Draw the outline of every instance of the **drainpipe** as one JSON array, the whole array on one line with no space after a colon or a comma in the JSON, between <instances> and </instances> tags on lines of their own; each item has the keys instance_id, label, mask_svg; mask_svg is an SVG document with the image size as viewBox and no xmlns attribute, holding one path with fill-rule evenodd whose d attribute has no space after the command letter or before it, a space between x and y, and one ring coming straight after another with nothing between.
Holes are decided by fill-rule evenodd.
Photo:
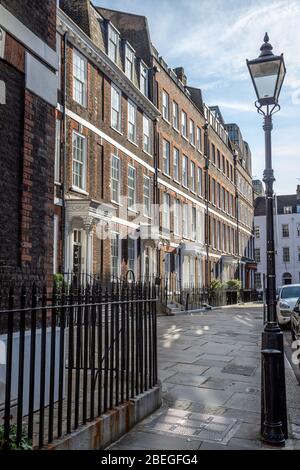
<instances>
[{"instance_id":1,"label":"drainpipe","mask_svg":"<svg viewBox=\"0 0 300 470\"><path fill-rule=\"evenodd\" d=\"M65 263L66 259L66 223L66 207L65 203L66 189L66 167L67 131L66 108L67 86L67 47L68 31L64 35L64 76L63 99L63 129L64 134L63 143L63 153L62 151L63 158L63 167L62 190L62 218L61 222L62 244L62 268L65 273L66 269Z\"/></svg>"},{"instance_id":2,"label":"drainpipe","mask_svg":"<svg viewBox=\"0 0 300 470\"><path fill-rule=\"evenodd\" d=\"M238 259L238 264L236 276L237 279L240 280L240 268L239 247L240 246L239 239L239 198L237 184L237 163L238 153L235 149L233 156L234 164L234 176L235 194L236 204L235 202L236 216L237 225L236 246L236 252Z\"/></svg>"},{"instance_id":3,"label":"drainpipe","mask_svg":"<svg viewBox=\"0 0 300 470\"><path fill-rule=\"evenodd\" d=\"M209 140L208 133L210 125L207 121L203 127L204 131L204 139L205 173L205 201L206 205L205 220L205 233L206 255L206 259L205 282L205 286L208 291L209 287Z\"/></svg>"}]
</instances>

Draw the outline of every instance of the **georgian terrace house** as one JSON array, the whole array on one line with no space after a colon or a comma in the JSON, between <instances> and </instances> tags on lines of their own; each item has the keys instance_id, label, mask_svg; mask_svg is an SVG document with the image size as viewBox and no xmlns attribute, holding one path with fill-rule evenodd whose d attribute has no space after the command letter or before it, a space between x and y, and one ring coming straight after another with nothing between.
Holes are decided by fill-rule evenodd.
<instances>
[{"instance_id":1,"label":"georgian terrace house","mask_svg":"<svg viewBox=\"0 0 300 470\"><path fill-rule=\"evenodd\" d=\"M158 267L160 276L171 277L177 286L181 287L210 285L211 280L217 278L225 282L236 277L242 278L244 288L253 286L253 275L255 267L253 263L253 213L251 175L251 155L248 145L243 140L237 124L232 125L239 131L240 142L231 141L226 125L218 107L208 107L203 101L201 90L187 85L187 76L182 67L171 69L152 44L146 18L141 16L111 10L103 8L98 8L102 15L114 24L142 55L149 59L149 50L151 55L150 65L152 85L151 98L161 114L157 124L157 176L156 183L157 199L161 206L159 227L161 232L158 247ZM209 124L207 132L203 129Z\"/></svg>"},{"instance_id":2,"label":"georgian terrace house","mask_svg":"<svg viewBox=\"0 0 300 470\"><path fill-rule=\"evenodd\" d=\"M132 45L121 34L114 24L106 20L89 1L64 0L60 2L58 13L58 45L60 52L60 97L57 116L57 142L55 183L56 195L55 249L58 271L93 274L110 274L119 277L129 270L137 277L154 274L156 270L155 241L146 235L148 228L154 226L152 209L154 193L154 125L159 113L150 98L149 63L138 56Z\"/></svg>"}]
</instances>

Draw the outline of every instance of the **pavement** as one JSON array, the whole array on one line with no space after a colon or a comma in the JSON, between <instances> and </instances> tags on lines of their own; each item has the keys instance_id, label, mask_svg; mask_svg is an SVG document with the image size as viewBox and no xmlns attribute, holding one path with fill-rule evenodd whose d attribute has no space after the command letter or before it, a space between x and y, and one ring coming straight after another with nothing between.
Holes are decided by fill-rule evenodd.
<instances>
[{"instance_id":1,"label":"pavement","mask_svg":"<svg viewBox=\"0 0 300 470\"><path fill-rule=\"evenodd\" d=\"M161 408L137 425L118 441L108 448L112 450L214 450L271 449L260 441L260 382L261 378L260 361L260 340L263 324L262 308L257 304L246 304L238 306L215 309L210 311L177 314L173 317L167 316L158 317L158 344L159 374L163 390L163 404ZM289 416L289 438L284 449L300 449L300 387L286 354L286 376Z\"/></svg>"}]
</instances>

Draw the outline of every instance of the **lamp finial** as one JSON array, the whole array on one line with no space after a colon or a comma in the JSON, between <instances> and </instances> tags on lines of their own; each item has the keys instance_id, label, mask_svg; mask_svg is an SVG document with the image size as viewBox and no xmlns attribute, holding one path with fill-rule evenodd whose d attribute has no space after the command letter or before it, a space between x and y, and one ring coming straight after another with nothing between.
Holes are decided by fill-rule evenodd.
<instances>
[{"instance_id":1,"label":"lamp finial","mask_svg":"<svg viewBox=\"0 0 300 470\"><path fill-rule=\"evenodd\" d=\"M266 56L270 55L269 56L275 55L272 52L273 47L272 46L269 42L269 37L267 32L266 31L264 38L264 42L260 49L261 52L260 57Z\"/></svg>"}]
</instances>

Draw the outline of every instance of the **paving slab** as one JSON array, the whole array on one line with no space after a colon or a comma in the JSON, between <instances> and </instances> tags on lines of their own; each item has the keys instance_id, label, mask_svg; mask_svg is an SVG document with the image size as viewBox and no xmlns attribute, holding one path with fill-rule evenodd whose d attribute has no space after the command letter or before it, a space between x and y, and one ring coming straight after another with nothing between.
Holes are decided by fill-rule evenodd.
<instances>
[{"instance_id":1,"label":"paving slab","mask_svg":"<svg viewBox=\"0 0 300 470\"><path fill-rule=\"evenodd\" d=\"M158 317L158 351L159 373L163 388L163 406L117 442L110 448L122 451L128 449L157 449L210 450L227 449L231 450L256 449L267 450L271 447L262 444L260 438L260 404L261 360L260 347L262 327L262 307L254 304L250 306L231 307L205 312L191 313L180 313L173 317ZM292 400L289 404L292 417L290 423L294 438L287 441L286 449L300 449L300 406L299 391L290 375L287 386L292 390L291 394Z\"/></svg>"}]
</instances>

